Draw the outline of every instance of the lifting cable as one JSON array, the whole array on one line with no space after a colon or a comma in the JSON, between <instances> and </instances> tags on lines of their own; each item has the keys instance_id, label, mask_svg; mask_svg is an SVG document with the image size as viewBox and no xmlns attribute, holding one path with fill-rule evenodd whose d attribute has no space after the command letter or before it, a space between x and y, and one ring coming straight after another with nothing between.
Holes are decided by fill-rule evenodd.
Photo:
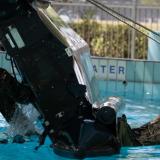
<instances>
[{"instance_id":1,"label":"lifting cable","mask_svg":"<svg viewBox=\"0 0 160 160\"><path fill-rule=\"evenodd\" d=\"M101 3L96 0L86 0L95 6L99 8L105 12L109 14L125 24L129 26L135 30L141 33L154 41L160 44L160 35L154 31L150 29L135 21L130 18L127 17L119 13L105 5ZM149 32L156 36L157 37L152 37L146 33L148 33Z\"/></svg>"}]
</instances>

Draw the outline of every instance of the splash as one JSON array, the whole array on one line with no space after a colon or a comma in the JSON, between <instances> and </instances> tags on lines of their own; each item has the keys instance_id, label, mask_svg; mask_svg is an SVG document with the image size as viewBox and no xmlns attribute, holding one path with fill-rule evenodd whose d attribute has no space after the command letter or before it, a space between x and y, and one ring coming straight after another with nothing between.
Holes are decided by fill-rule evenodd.
<instances>
[{"instance_id":1,"label":"splash","mask_svg":"<svg viewBox=\"0 0 160 160\"><path fill-rule=\"evenodd\" d=\"M17 104L17 106L12 118L9 124L9 126L7 130L7 133L9 137L15 137L16 135L27 136L38 134L41 134L42 132L42 127L38 126L38 118L40 115L38 111L30 104L31 105L23 105Z\"/></svg>"}]
</instances>

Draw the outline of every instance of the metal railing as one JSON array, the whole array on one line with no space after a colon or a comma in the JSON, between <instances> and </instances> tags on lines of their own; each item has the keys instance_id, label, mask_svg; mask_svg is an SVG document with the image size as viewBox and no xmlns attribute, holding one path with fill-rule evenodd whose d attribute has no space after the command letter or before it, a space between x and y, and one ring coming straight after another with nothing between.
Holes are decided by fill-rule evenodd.
<instances>
[{"instance_id":1,"label":"metal railing","mask_svg":"<svg viewBox=\"0 0 160 160\"><path fill-rule=\"evenodd\" d=\"M89 44L91 49L92 55L98 56L102 56L122 58L127 58L146 59L148 50L148 37L134 30L128 26L124 24L110 15L92 5L88 3L53 3L53 4L60 16L76 30ZM108 5L109 7L122 14L130 18L155 31L160 31L160 7L154 6L147 6L139 5L133 0L133 5Z\"/></svg>"}]
</instances>

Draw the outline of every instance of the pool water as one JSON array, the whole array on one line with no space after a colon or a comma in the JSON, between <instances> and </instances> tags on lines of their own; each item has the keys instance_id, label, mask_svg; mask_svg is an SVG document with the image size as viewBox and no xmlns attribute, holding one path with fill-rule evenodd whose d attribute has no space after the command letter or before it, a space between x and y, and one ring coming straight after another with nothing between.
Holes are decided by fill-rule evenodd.
<instances>
[{"instance_id":1,"label":"pool water","mask_svg":"<svg viewBox=\"0 0 160 160\"><path fill-rule=\"evenodd\" d=\"M135 98L131 100L130 99L126 99L125 102L126 104L124 113L126 114L128 122L131 126L133 128L139 127L148 122L153 120L158 116L160 115L160 101L155 101L143 99L144 100L136 99Z\"/></svg>"},{"instance_id":2,"label":"pool water","mask_svg":"<svg viewBox=\"0 0 160 160\"><path fill-rule=\"evenodd\" d=\"M0 159L3 160L46 160L69 160L71 159L61 157L54 154L52 150L48 145L50 144L48 143L47 143L37 151L34 151L34 147L35 147L37 143L33 141L34 142L29 142L24 145L20 144L13 144L1 145L0 148ZM160 154L160 146L152 146L150 147L138 147L122 148L121 150L121 154L113 156L105 157L86 158L85 160L136 160L134 159L141 160L159 160Z\"/></svg>"},{"instance_id":3,"label":"pool water","mask_svg":"<svg viewBox=\"0 0 160 160\"><path fill-rule=\"evenodd\" d=\"M45 145L43 146L37 151L34 150L38 143L38 138L36 137L32 137L30 141L25 143L26 144L0 144L0 160L14 160L12 159L19 160L69 160L68 158L60 157L53 153L52 148L49 147L50 143L49 139L47 139ZM160 102L158 101L144 100L126 99L126 107L125 111L124 111L127 116L129 124L133 127L137 127L140 126L153 119L160 115ZM160 146L147 146L143 147L125 147L121 149L121 153L118 155L111 156L107 157L103 157L87 158L84 160L136 160L134 159L141 160L159 160L160 154Z\"/></svg>"}]
</instances>

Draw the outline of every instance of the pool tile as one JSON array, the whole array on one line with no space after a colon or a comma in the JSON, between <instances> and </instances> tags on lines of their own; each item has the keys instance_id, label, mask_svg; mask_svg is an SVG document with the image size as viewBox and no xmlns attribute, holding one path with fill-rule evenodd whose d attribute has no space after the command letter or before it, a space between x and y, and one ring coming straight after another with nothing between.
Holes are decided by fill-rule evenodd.
<instances>
[{"instance_id":1,"label":"pool tile","mask_svg":"<svg viewBox=\"0 0 160 160\"><path fill-rule=\"evenodd\" d=\"M93 60L92 58L93 68L94 72L94 76L97 78L99 78L99 60L94 58Z\"/></svg>"},{"instance_id":2,"label":"pool tile","mask_svg":"<svg viewBox=\"0 0 160 160\"><path fill-rule=\"evenodd\" d=\"M146 84L148 83L144 83L144 98L149 98L150 100L153 96L153 84L150 83Z\"/></svg>"},{"instance_id":3,"label":"pool tile","mask_svg":"<svg viewBox=\"0 0 160 160\"><path fill-rule=\"evenodd\" d=\"M154 82L153 81L153 73L154 75L153 69L154 65L153 67L153 62L145 62L144 65L145 65L144 68L144 82L147 83L145 82L150 83Z\"/></svg>"},{"instance_id":4,"label":"pool tile","mask_svg":"<svg viewBox=\"0 0 160 160\"><path fill-rule=\"evenodd\" d=\"M126 74L126 80L129 81L133 82L135 79L135 64L137 64L133 61L127 61L126 68L127 69Z\"/></svg>"},{"instance_id":5,"label":"pool tile","mask_svg":"<svg viewBox=\"0 0 160 160\"><path fill-rule=\"evenodd\" d=\"M160 63L154 63L154 72L153 70L154 74L153 79L154 83L160 83Z\"/></svg>"},{"instance_id":6,"label":"pool tile","mask_svg":"<svg viewBox=\"0 0 160 160\"><path fill-rule=\"evenodd\" d=\"M101 59L99 62L99 78L102 79L106 79L107 81L108 77L108 60Z\"/></svg>"},{"instance_id":7,"label":"pool tile","mask_svg":"<svg viewBox=\"0 0 160 160\"><path fill-rule=\"evenodd\" d=\"M141 98L139 97L143 97L144 93L144 83L135 83L134 86L134 92L135 96Z\"/></svg>"},{"instance_id":8,"label":"pool tile","mask_svg":"<svg viewBox=\"0 0 160 160\"><path fill-rule=\"evenodd\" d=\"M144 82L144 62L138 61L136 61L135 75L135 82Z\"/></svg>"},{"instance_id":9,"label":"pool tile","mask_svg":"<svg viewBox=\"0 0 160 160\"><path fill-rule=\"evenodd\" d=\"M123 80L121 81L126 80L126 61L119 60L118 62L117 73L117 79L119 80Z\"/></svg>"},{"instance_id":10,"label":"pool tile","mask_svg":"<svg viewBox=\"0 0 160 160\"><path fill-rule=\"evenodd\" d=\"M109 60L108 64L109 70L109 79L112 80L116 80L117 78L117 71L118 61L116 60Z\"/></svg>"},{"instance_id":11,"label":"pool tile","mask_svg":"<svg viewBox=\"0 0 160 160\"><path fill-rule=\"evenodd\" d=\"M160 99L160 84L154 84L153 87L153 99Z\"/></svg>"}]
</instances>

